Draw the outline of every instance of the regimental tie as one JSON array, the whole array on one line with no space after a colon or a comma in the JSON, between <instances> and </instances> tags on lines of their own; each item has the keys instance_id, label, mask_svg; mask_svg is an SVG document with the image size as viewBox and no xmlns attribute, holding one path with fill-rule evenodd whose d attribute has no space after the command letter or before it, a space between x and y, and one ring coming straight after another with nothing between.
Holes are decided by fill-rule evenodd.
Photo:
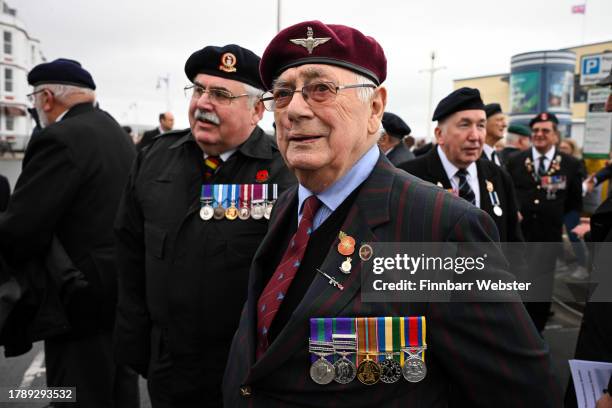
<instances>
[{"instance_id":1,"label":"regimental tie","mask_svg":"<svg viewBox=\"0 0 612 408\"><path fill-rule=\"evenodd\" d=\"M257 357L259 359L267 349L269 345L268 338L268 332L275 316L278 311L288 289L298 270L308 244L309 239L312 232L313 218L322 203L314 194L305 200L303 206L302 216L296 232L292 238L279 264L270 280L264 289L258 301L257 308L257 336L258 340Z\"/></svg>"},{"instance_id":2,"label":"regimental tie","mask_svg":"<svg viewBox=\"0 0 612 408\"><path fill-rule=\"evenodd\" d=\"M546 172L545 162L546 158L546 156L545 155L541 155L539 158L539 163L537 173L538 171L538 176L541 177L545 176Z\"/></svg>"},{"instance_id":3,"label":"regimental tie","mask_svg":"<svg viewBox=\"0 0 612 408\"><path fill-rule=\"evenodd\" d=\"M205 167L204 180L206 181L210 180L217 170L222 163L224 161L218 156L209 156L205 158Z\"/></svg>"},{"instance_id":4,"label":"regimental tie","mask_svg":"<svg viewBox=\"0 0 612 408\"><path fill-rule=\"evenodd\" d=\"M468 182L467 179L468 172L464 169L459 169L456 174L459 179L459 196L474 205L476 204L475 199L475 194Z\"/></svg>"}]
</instances>

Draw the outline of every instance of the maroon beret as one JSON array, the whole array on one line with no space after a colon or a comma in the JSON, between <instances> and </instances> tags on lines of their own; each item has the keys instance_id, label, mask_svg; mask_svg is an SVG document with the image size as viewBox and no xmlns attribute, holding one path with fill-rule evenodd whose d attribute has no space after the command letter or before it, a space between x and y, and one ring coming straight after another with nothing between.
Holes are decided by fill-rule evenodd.
<instances>
[{"instance_id":1,"label":"maroon beret","mask_svg":"<svg viewBox=\"0 0 612 408\"><path fill-rule=\"evenodd\" d=\"M385 79L387 62L383 49L374 38L366 36L356 29L342 25L327 25L319 21L305 21L289 27L279 32L268 45L262 57L259 68L262 81L267 89L271 89L273 80L286 69L306 64L324 64L342 67L362 75L372 80L376 85L380 85Z\"/></svg>"}]
</instances>

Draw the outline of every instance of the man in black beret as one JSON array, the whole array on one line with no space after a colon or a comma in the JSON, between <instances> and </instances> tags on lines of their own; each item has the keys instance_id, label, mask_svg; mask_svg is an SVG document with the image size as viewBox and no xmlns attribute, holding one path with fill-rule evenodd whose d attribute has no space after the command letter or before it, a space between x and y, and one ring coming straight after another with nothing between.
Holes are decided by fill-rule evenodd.
<instances>
[{"instance_id":1,"label":"man in black beret","mask_svg":"<svg viewBox=\"0 0 612 408\"><path fill-rule=\"evenodd\" d=\"M164 133L168 132L172 130L174 126L174 115L170 112L163 112L165 113L160 113L158 118L159 122L159 126L153 129L144 132L142 137L136 146L138 150L142 150L145 147L152 143L153 139L157 136Z\"/></svg>"},{"instance_id":2,"label":"man in black beret","mask_svg":"<svg viewBox=\"0 0 612 408\"><path fill-rule=\"evenodd\" d=\"M411 133L410 127L398 116L390 112L386 112L383 114L381 135L378 141L379 146L383 152L392 163L397 166L401 163L405 162L414 158L414 155L403 142L404 137Z\"/></svg>"},{"instance_id":3,"label":"man in black beret","mask_svg":"<svg viewBox=\"0 0 612 408\"><path fill-rule=\"evenodd\" d=\"M522 399L538 406L553 406L554 395L549 391L547 352L531 326L520 323L528 318L521 305L500 303L481 304L467 303L366 302L363 297L365 275L370 273L359 258L371 255L366 242L492 242L498 234L489 215L458 197L395 168L376 144L386 103L386 59L380 43L352 27L307 20L280 31L265 49L260 66L262 79L270 90L263 98L266 108L274 112L279 149L291 171L295 174L300 185L286 191L277 202L268 231L252 262L247 302L232 344L223 383L225 407L396 407L415 401L421 406L517 406ZM412 384L401 376L402 352L392 338L401 338L400 327L391 328L391 323L409 320L427 322L427 375L421 369ZM413 360L403 366L406 373L419 364ZM375 369L386 357L388 370ZM388 350L388 355L378 351L368 358L367 353L373 350ZM362 325L365 316L378 317ZM511 395L510 399L499 399L501 392ZM377 340L385 333L388 343ZM477 160L481 150L471 152ZM485 117L481 110L483 135Z\"/></svg>"},{"instance_id":4,"label":"man in black beret","mask_svg":"<svg viewBox=\"0 0 612 408\"><path fill-rule=\"evenodd\" d=\"M531 129L525 125L513 124L508 127L506 138L506 142L505 146L500 153L501 162L505 164L510 156L521 151L527 150L530 146Z\"/></svg>"},{"instance_id":5,"label":"man in black beret","mask_svg":"<svg viewBox=\"0 0 612 408\"><path fill-rule=\"evenodd\" d=\"M485 106L485 110L487 119L486 126L486 133L485 142L483 146L483 158L493 162L500 167L502 164L500 157L495 148L495 144L504 138L504 132L507 126L506 118L502 111L500 104L496 103L491 103L486 105Z\"/></svg>"},{"instance_id":6,"label":"man in black beret","mask_svg":"<svg viewBox=\"0 0 612 408\"><path fill-rule=\"evenodd\" d=\"M188 112L190 128L166 133L140 152L130 176L116 222L119 257L119 302L115 341L115 354L118 361L128 364L148 379L148 387L153 407L221 406L221 379L230 345L246 295L250 262L268 226L267 218L278 194L295 181L284 165L275 142L258 125L264 111L260 98L263 88L258 71L259 57L249 50L233 44L221 47L209 46L195 52L186 60L185 73L191 84L184 89L190 99Z\"/></svg>"},{"instance_id":7,"label":"man in black beret","mask_svg":"<svg viewBox=\"0 0 612 408\"><path fill-rule=\"evenodd\" d=\"M509 176L502 168L483 157L482 151L484 146L487 120L485 115L487 105L483 104L478 89L461 88L448 95L438 104L433 117L437 122L435 130L437 146L425 155L398 167L418 177L451 191L489 214L495 222L502 242L513 242L507 248L507 258L510 262L510 269L516 276L524 273L526 266L523 254L523 239L518 219L518 209L513 184Z\"/></svg>"},{"instance_id":8,"label":"man in black beret","mask_svg":"<svg viewBox=\"0 0 612 408\"><path fill-rule=\"evenodd\" d=\"M520 212L522 216L521 228L526 241L531 243L528 247L528 262L530 272L538 272L537 278L546 284L551 296L556 261L559 249L555 243L562 242L563 215L571 211L580 211L582 207L582 180L579 161L572 156L562 153L556 146L559 140L558 119L553 113L541 112L530 121L532 147L511 157L505 165L511 176L516 189ZM550 302L533 302L526 305L536 327L540 332L544 329L550 309Z\"/></svg>"},{"instance_id":9,"label":"man in black beret","mask_svg":"<svg viewBox=\"0 0 612 408\"><path fill-rule=\"evenodd\" d=\"M134 146L116 121L107 113L95 107L95 84L91 75L76 60L58 59L35 67L28 73L28 82L35 88L28 96L37 112L42 128L30 142L23 160L23 168L6 211L0 214L0 255L17 271L37 261L56 255L61 246L79 274L57 274L53 272L58 264L47 263L49 276L56 280L57 291L68 321L61 310L45 308L44 312L55 327L46 332L62 334L45 336L45 360L47 387L76 387L76 403L69 405L77 407L139 406L137 376L125 368L116 365L112 357L112 330L114 325L117 293L115 250L112 224L135 152ZM38 294L42 300L53 298L55 291L47 285L45 294ZM40 332L41 327L27 327L30 333ZM37 271L41 274L31 278L36 280L48 272ZM27 338L23 341L40 340Z\"/></svg>"}]
</instances>

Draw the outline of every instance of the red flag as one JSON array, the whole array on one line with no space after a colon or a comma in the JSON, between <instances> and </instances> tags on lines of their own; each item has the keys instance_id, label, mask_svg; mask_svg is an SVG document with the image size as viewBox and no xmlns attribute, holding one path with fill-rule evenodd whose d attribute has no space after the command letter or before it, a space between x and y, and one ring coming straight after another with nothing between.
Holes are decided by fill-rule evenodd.
<instances>
[{"instance_id":1,"label":"red flag","mask_svg":"<svg viewBox=\"0 0 612 408\"><path fill-rule=\"evenodd\" d=\"M578 5L572 6L572 10L571 8L572 14L585 14L586 10L586 5L584 4L580 5Z\"/></svg>"}]
</instances>

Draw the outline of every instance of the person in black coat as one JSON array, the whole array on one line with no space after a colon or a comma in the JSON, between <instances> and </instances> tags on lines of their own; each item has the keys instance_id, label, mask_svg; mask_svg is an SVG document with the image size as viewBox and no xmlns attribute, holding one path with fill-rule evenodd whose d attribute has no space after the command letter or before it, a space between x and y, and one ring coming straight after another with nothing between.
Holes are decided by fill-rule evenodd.
<instances>
[{"instance_id":1,"label":"person in black coat","mask_svg":"<svg viewBox=\"0 0 612 408\"><path fill-rule=\"evenodd\" d=\"M383 116L381 136L379 139L378 144L382 151L393 164L397 166L399 164L415 158L414 155L403 142L403 138L411 133L410 127L398 116L390 112L385 112Z\"/></svg>"},{"instance_id":2,"label":"person in black coat","mask_svg":"<svg viewBox=\"0 0 612 408\"><path fill-rule=\"evenodd\" d=\"M8 179L4 176L0 174L0 211L2 211L6 210L10 196L10 185Z\"/></svg>"},{"instance_id":3,"label":"person in black coat","mask_svg":"<svg viewBox=\"0 0 612 408\"><path fill-rule=\"evenodd\" d=\"M484 117L485 111L478 103L480 96L474 92L472 100L468 99L465 106L455 105L450 110L446 109L444 114L437 116L438 125L435 129L437 145L426 154L397 166L409 173L459 195L460 191L456 174L460 168L468 172L468 181L474 190L474 204L489 214L498 228L501 242L512 242L513 244L506 247L506 255L510 263L512 272L518 275L524 275L526 266L524 256L524 241L518 219L518 208L512 181L506 171L481 155L485 138L485 130L477 127L477 121L473 127L458 126L473 116L475 121ZM441 109L450 101L459 97L452 94L440 103Z\"/></svg>"},{"instance_id":4,"label":"person in black coat","mask_svg":"<svg viewBox=\"0 0 612 408\"><path fill-rule=\"evenodd\" d=\"M136 146L139 151L152 143L154 138L163 133L169 132L173 129L174 123L174 117L171 112L159 113L159 126L153 129L144 132L143 136Z\"/></svg>"},{"instance_id":5,"label":"person in black coat","mask_svg":"<svg viewBox=\"0 0 612 408\"><path fill-rule=\"evenodd\" d=\"M543 297L551 296L556 262L560 247L554 244L562 241L563 214L573 211L582 211L582 183L580 163L576 158L560 152L555 145L559 138L559 133L557 128L558 120L554 114L544 112L532 119L530 125L532 129L532 148L511 157L505 165L514 183L522 217L521 227L525 240L534 244L529 245L528 263L530 272L534 273L534 277L548 287L548 293L543 293ZM527 303L527 308L539 331L544 329L550 309L550 302Z\"/></svg>"},{"instance_id":6,"label":"person in black coat","mask_svg":"<svg viewBox=\"0 0 612 408\"><path fill-rule=\"evenodd\" d=\"M86 284L64 307L71 330L62 336L45 338L45 359L47 387L77 387L77 402L69 405L79 407L138 406L137 376L114 364L111 351L117 293L115 254L112 224L129 169L135 155L134 148L117 122L107 113L94 107L95 97L95 84L90 74L75 61L64 58L35 66L28 75L28 83L35 87L31 97L38 112L43 129L31 140L23 160L23 167L6 212L0 214L0 254L15 271L33 259L45 257L55 236L74 265L84 277Z\"/></svg>"}]
</instances>

